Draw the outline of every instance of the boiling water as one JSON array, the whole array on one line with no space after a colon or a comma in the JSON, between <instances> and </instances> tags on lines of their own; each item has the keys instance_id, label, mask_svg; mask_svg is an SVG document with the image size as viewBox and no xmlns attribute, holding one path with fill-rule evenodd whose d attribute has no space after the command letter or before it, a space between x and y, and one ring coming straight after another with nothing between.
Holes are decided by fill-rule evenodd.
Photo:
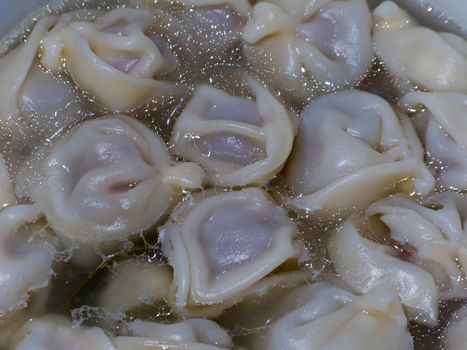
<instances>
[{"instance_id":1,"label":"boiling water","mask_svg":"<svg viewBox=\"0 0 467 350\"><path fill-rule=\"evenodd\" d=\"M108 313L97 307L96 297L105 286L112 274L118 272L118 264L121 259L137 256L140 260L165 262L158 245L157 229L141 234L140 239L129 242L124 250L110 256L100 254L101 263L91 268L78 267L64 251L62 261L57 263L55 269L57 273L52 285L45 312L55 312L73 316L77 323L96 324L117 333L125 333L125 322L134 318L143 318L165 322L172 322L178 320L166 303L130 310L127 320ZM170 98L145 105L129 114L142 121L168 142L172 126L198 83L207 83L233 94L251 96L243 78L243 70L250 70L252 74L261 78L261 72L251 71L241 54L241 47L231 47L226 59L220 60L206 54L201 62L193 62L193 57L198 57L197 52L186 55L186 50L203 49L199 44L187 42L187 47L170 46L179 58L180 64L175 73L179 82L188 88L188 93L180 98ZM35 163L40 160L54 141L75 124L108 113L92 100L92 96L81 96L88 102L78 108L72 105L61 110L60 114L42 115L28 119L20 132L13 134L6 130L0 130L2 139L0 153L4 155L14 180L24 178L23 182L17 184L19 193L22 185L26 194L28 181L35 176L27 175L33 171ZM333 275L331 263L327 258L325 248L329 234L342 220L338 212L331 221L318 218L299 217L290 212L291 217L299 223L302 240L307 249L307 254L301 261L301 268L311 270L317 281ZM91 1L55 3L44 9L32 19L28 20L0 44L0 52L5 53L26 38L35 19L49 13L54 14L77 10L77 18L84 20L92 20L102 13L116 7L129 6L129 1ZM228 329L237 345L248 347L248 335L259 334L271 325L266 319L261 326L250 317L268 307L265 301L268 297L259 297L228 310L215 320ZM440 328L430 328L411 323L411 332L414 337L415 349L440 349L442 332L450 313L461 305L460 300L441 304L440 315ZM371 71L367 78L360 84L359 88L378 94L390 101L398 103L398 90L379 62L375 60ZM282 196L287 192L280 175L270 183L267 189L278 202L282 204ZM54 75L46 73L51 80L60 79L75 93L82 94L66 74ZM132 6L161 6L157 1L137 1L132 1ZM307 105L284 101L288 108L298 113ZM225 29L214 23L210 27L211 34L221 37ZM180 14L185 10L174 4L170 4L170 11ZM159 30L168 31L171 23L163 23ZM327 87L316 94L324 94L329 92ZM375 240L384 241L384 237L369 237ZM35 69L42 70L37 62ZM193 64L200 69L192 70ZM179 33L188 37L190 33Z\"/></svg>"}]
</instances>

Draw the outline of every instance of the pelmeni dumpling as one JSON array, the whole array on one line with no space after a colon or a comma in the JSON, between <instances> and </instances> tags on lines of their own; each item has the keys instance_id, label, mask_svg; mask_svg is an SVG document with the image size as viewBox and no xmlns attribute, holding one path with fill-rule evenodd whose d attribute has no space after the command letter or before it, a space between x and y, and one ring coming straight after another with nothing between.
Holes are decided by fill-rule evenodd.
<instances>
[{"instance_id":1,"label":"pelmeni dumpling","mask_svg":"<svg viewBox=\"0 0 467 350\"><path fill-rule=\"evenodd\" d=\"M437 28L454 33L461 36L467 36L467 3L463 1L453 0L394 0L394 2L398 4L412 15L426 23L428 23L431 28Z\"/></svg>"},{"instance_id":2,"label":"pelmeni dumpling","mask_svg":"<svg viewBox=\"0 0 467 350\"><path fill-rule=\"evenodd\" d=\"M248 18L251 6L247 0L186 0L164 1L138 0L130 0L130 5L146 8L152 11L155 15L154 32L163 37L170 43L172 49L180 60L185 73L184 78L192 82L206 81L213 73L209 70L217 65L241 61L240 51L242 42L241 31Z\"/></svg>"},{"instance_id":3,"label":"pelmeni dumpling","mask_svg":"<svg viewBox=\"0 0 467 350\"><path fill-rule=\"evenodd\" d=\"M8 123L12 128L18 123L18 114L19 110L18 103L20 92L36 57L38 49L40 45L41 39L50 27L54 25L56 21L56 17L46 17L38 21L27 40L0 60L0 120L4 123Z\"/></svg>"},{"instance_id":4,"label":"pelmeni dumpling","mask_svg":"<svg viewBox=\"0 0 467 350\"><path fill-rule=\"evenodd\" d=\"M375 288L382 285L388 285L395 289L400 297L410 319L420 323L433 326L437 324L438 316L438 305L439 295L437 287L431 275L421 268L398 257L396 249L364 238L360 234L353 219L347 219L339 229L334 233L329 242L328 253L338 274L354 290L359 293L366 293Z\"/></svg>"},{"instance_id":5,"label":"pelmeni dumpling","mask_svg":"<svg viewBox=\"0 0 467 350\"><path fill-rule=\"evenodd\" d=\"M374 21L373 36L376 53L387 68L400 83L403 91L411 88L403 86L408 83L433 91L442 91L467 92L467 41L461 37L451 33L434 31L426 27L421 26L404 11L391 1L385 1L373 11Z\"/></svg>"},{"instance_id":6,"label":"pelmeni dumpling","mask_svg":"<svg viewBox=\"0 0 467 350\"><path fill-rule=\"evenodd\" d=\"M432 275L439 288L442 299L467 297L467 232L465 226L465 219L467 215L467 197L453 192L448 192L432 196L427 199L424 206L419 203L402 196L391 196L375 203L366 211L369 216L376 215L389 229L389 234L392 241L402 252L406 251L406 258L411 262L421 267Z\"/></svg>"},{"instance_id":7,"label":"pelmeni dumpling","mask_svg":"<svg viewBox=\"0 0 467 350\"><path fill-rule=\"evenodd\" d=\"M467 307L465 306L460 309L455 311L452 317L444 331L444 337L445 348L451 350L465 350L467 342Z\"/></svg>"},{"instance_id":8,"label":"pelmeni dumpling","mask_svg":"<svg viewBox=\"0 0 467 350\"><path fill-rule=\"evenodd\" d=\"M99 295L98 302L99 306L113 313L124 313L136 307L143 305L149 305L159 301L163 301L167 299L172 281L172 270L169 266L158 263L146 262L139 261L138 259L127 259L119 263L116 271L111 272L110 280L103 290Z\"/></svg>"},{"instance_id":9,"label":"pelmeni dumpling","mask_svg":"<svg viewBox=\"0 0 467 350\"><path fill-rule=\"evenodd\" d=\"M325 89L331 90L354 85L364 78L374 55L371 44L371 15L365 0L331 1L297 0L292 2L283 0L258 2L254 7L252 15L243 29L243 38L245 42L244 53L249 63L285 94L295 100L306 100L313 96L314 90Z\"/></svg>"},{"instance_id":10,"label":"pelmeni dumpling","mask_svg":"<svg viewBox=\"0 0 467 350\"><path fill-rule=\"evenodd\" d=\"M446 188L460 189L462 190L467 189L467 109L467 95L459 93L445 92L411 92L401 99L401 103L413 116L414 123L421 138L430 157L434 159L437 166L435 170L439 183Z\"/></svg>"},{"instance_id":11,"label":"pelmeni dumpling","mask_svg":"<svg viewBox=\"0 0 467 350\"><path fill-rule=\"evenodd\" d=\"M39 349L56 350L84 350L88 349L97 350L125 350L148 349L160 350L167 349L216 350L231 348L232 343L227 333L212 321L200 319L187 320L176 324L169 325L143 321L135 321L128 324L128 329L131 335L125 336L116 336L106 332L101 328L84 326L74 327L68 319L55 315L47 315L37 319L33 319L26 323L16 336L14 350L35 350Z\"/></svg>"},{"instance_id":12,"label":"pelmeni dumpling","mask_svg":"<svg viewBox=\"0 0 467 350\"><path fill-rule=\"evenodd\" d=\"M129 337L120 336L113 339L119 349L124 349L130 345L134 346L139 345L141 346L151 338L150 344L153 345L152 349L165 349L178 348L200 350L228 349L232 348L232 342L227 332L214 322L206 319L190 319L174 324L165 324L138 320L128 323L128 329L135 336Z\"/></svg>"},{"instance_id":13,"label":"pelmeni dumpling","mask_svg":"<svg viewBox=\"0 0 467 350\"><path fill-rule=\"evenodd\" d=\"M173 132L171 140L173 152L187 160L194 161L202 165L209 175L209 182L216 185L229 186L264 183L278 173L287 159L292 148L296 128L294 119L289 115L284 107L262 86L258 82L248 79L249 85L254 92L256 100L230 95L223 91L203 84L197 88L193 97L177 120Z\"/></svg>"},{"instance_id":14,"label":"pelmeni dumpling","mask_svg":"<svg viewBox=\"0 0 467 350\"><path fill-rule=\"evenodd\" d=\"M64 129L92 116L99 109L96 104L86 99L66 75L59 76L50 72L45 71L40 65L37 58L42 37L46 34L47 30L56 23L56 17L46 17L39 20L32 30L26 41L0 59L0 136L3 142L3 154L8 158L10 167L15 171L27 164L30 153L35 152L39 153L46 143L52 139Z\"/></svg>"},{"instance_id":15,"label":"pelmeni dumpling","mask_svg":"<svg viewBox=\"0 0 467 350\"><path fill-rule=\"evenodd\" d=\"M52 282L47 287L33 293L28 299L28 305L20 310L16 310L5 320L0 320L0 349L10 349L10 347L14 341L14 336L18 331L28 320L44 313L50 298L52 288Z\"/></svg>"},{"instance_id":16,"label":"pelmeni dumpling","mask_svg":"<svg viewBox=\"0 0 467 350\"><path fill-rule=\"evenodd\" d=\"M296 260L302 251L296 241L297 227L287 216L285 211L274 203L272 199L260 188L249 188L240 191L226 192L184 203L174 211L172 217L160 232L163 251L174 270L174 279L173 290L175 294L174 307L182 313L187 312L195 314L197 308L201 310L205 307L220 305L219 309L223 310L222 304L232 304L239 301L245 294L250 293L255 285L290 260Z\"/></svg>"},{"instance_id":17,"label":"pelmeni dumpling","mask_svg":"<svg viewBox=\"0 0 467 350\"><path fill-rule=\"evenodd\" d=\"M325 284L316 284L301 287L277 302L278 304L289 303L292 307L283 317L274 323L270 329L266 348L272 350L314 349L351 350L395 349L404 350L413 349L412 339L407 329L407 319L402 308L400 300L396 293L386 286L379 287L369 291L361 296L357 296L340 288Z\"/></svg>"},{"instance_id":18,"label":"pelmeni dumpling","mask_svg":"<svg viewBox=\"0 0 467 350\"><path fill-rule=\"evenodd\" d=\"M53 315L47 315L40 318L29 320L18 332L15 337L15 345L11 349L20 350L36 350L40 349L55 350L86 350L90 349L95 350L117 350L107 334L101 329L97 327L72 327L71 322L63 316Z\"/></svg>"},{"instance_id":19,"label":"pelmeni dumpling","mask_svg":"<svg viewBox=\"0 0 467 350\"><path fill-rule=\"evenodd\" d=\"M248 17L249 13L251 10L251 6L248 0L176 0L176 2L195 7L221 7L226 6L230 7L243 16Z\"/></svg>"},{"instance_id":20,"label":"pelmeni dumpling","mask_svg":"<svg viewBox=\"0 0 467 350\"><path fill-rule=\"evenodd\" d=\"M158 135L137 120L123 115L117 115L85 122L73 128L57 142L53 146L40 167L38 180L31 184L31 197L47 217L50 225L54 230L73 241L94 244L123 239L153 226L178 197L178 188L200 188L204 173L198 165L191 163L174 164L171 160L164 143Z\"/></svg>"},{"instance_id":21,"label":"pelmeni dumpling","mask_svg":"<svg viewBox=\"0 0 467 350\"><path fill-rule=\"evenodd\" d=\"M403 180L413 180L413 189L408 189L426 195L434 188L434 178L423 163L423 149L411 124L406 116L397 114L386 101L376 95L356 90L350 90L322 97L314 101L301 115L301 125L291 159L286 169L286 180L295 197L287 199L289 204L293 209L321 212L340 209L357 208L363 209L374 201L383 197L394 189L394 185Z\"/></svg>"},{"instance_id":22,"label":"pelmeni dumpling","mask_svg":"<svg viewBox=\"0 0 467 350\"><path fill-rule=\"evenodd\" d=\"M40 290L48 285L53 274L52 265L55 254L55 247L45 238L45 225L36 224L40 217L40 212L35 205L13 205L0 210L0 324L19 309L24 308L28 305L30 294Z\"/></svg>"},{"instance_id":23,"label":"pelmeni dumpling","mask_svg":"<svg viewBox=\"0 0 467 350\"><path fill-rule=\"evenodd\" d=\"M4 158L0 153L0 209L8 206L16 204L17 202L11 181L11 178L5 162Z\"/></svg>"},{"instance_id":24,"label":"pelmeni dumpling","mask_svg":"<svg viewBox=\"0 0 467 350\"><path fill-rule=\"evenodd\" d=\"M168 95L179 92L175 82L159 80L155 79L169 68L167 64L174 56L165 57L163 50L157 46L156 42L150 39L145 33L153 23L154 18L150 10L122 8L110 11L92 23L88 22L73 22L65 15L43 40L41 62L45 67L53 71L60 71L64 59L67 69L79 87L96 98L97 102L103 106L113 111L127 111L138 107L161 95Z\"/></svg>"},{"instance_id":25,"label":"pelmeni dumpling","mask_svg":"<svg viewBox=\"0 0 467 350\"><path fill-rule=\"evenodd\" d=\"M20 135L28 137L28 144L31 145L31 135L34 135L34 140L41 140L47 137L51 137L61 128L70 125L92 113L93 107L91 103L85 101L70 84L42 70L36 59L41 40L49 28L56 24L56 17L41 18L34 27L26 41L0 59L0 115L2 138L8 137L13 140L20 139ZM58 113L60 117L60 126L56 126ZM18 151L18 144L14 144L15 150ZM28 146L20 144L23 148Z\"/></svg>"}]
</instances>

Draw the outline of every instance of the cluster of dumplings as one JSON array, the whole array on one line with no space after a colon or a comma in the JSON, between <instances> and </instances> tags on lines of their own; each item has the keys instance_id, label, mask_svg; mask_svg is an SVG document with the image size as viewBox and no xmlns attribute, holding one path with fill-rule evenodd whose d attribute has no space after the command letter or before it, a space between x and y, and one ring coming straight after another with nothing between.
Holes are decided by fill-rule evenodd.
<instances>
[{"instance_id":1,"label":"cluster of dumplings","mask_svg":"<svg viewBox=\"0 0 467 350\"><path fill-rule=\"evenodd\" d=\"M128 0L112 9L79 10L40 17L19 45L0 58L0 131L3 141L0 158L0 348L24 350L248 349L292 350L331 349L335 350L416 349L424 341L414 336L413 329L436 330L441 346L451 350L464 349L467 343L467 190L467 15L467 6L462 1L260 0ZM447 313L440 305L452 302L457 306ZM324 262L323 269L314 268L316 260Z\"/></svg>"}]
</instances>

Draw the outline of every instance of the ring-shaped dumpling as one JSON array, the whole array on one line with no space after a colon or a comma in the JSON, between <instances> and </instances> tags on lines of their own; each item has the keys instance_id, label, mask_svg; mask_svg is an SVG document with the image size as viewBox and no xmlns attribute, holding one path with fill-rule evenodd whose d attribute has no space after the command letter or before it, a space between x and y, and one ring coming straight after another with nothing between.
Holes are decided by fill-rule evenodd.
<instances>
[{"instance_id":1,"label":"ring-shaped dumpling","mask_svg":"<svg viewBox=\"0 0 467 350\"><path fill-rule=\"evenodd\" d=\"M187 160L196 162L203 166L207 173L211 184L225 186L231 186L264 183L278 173L287 159L291 151L295 134L295 123L284 107L267 90L254 80L248 79L249 85L254 92L256 100L230 95L221 90L205 85L198 87L194 95L177 120L174 127L171 141L173 152Z\"/></svg>"},{"instance_id":2,"label":"ring-shaped dumpling","mask_svg":"<svg viewBox=\"0 0 467 350\"><path fill-rule=\"evenodd\" d=\"M267 349L276 350L291 350L320 349L345 350L351 349L360 350L389 349L409 350L413 349L412 339L407 329L408 322L401 305L400 299L394 291L385 286L374 289L360 296L355 295L340 288L329 285L324 284L307 285L294 290L277 302L271 308L287 303L291 307L282 318L272 324L267 340Z\"/></svg>"},{"instance_id":3,"label":"ring-shaped dumpling","mask_svg":"<svg viewBox=\"0 0 467 350\"><path fill-rule=\"evenodd\" d=\"M410 114L413 118L414 124L429 156L436 166L433 170L436 174L439 184L446 188L461 190L467 189L467 95L453 92L410 92L400 100L401 104Z\"/></svg>"},{"instance_id":4,"label":"ring-shaped dumpling","mask_svg":"<svg viewBox=\"0 0 467 350\"><path fill-rule=\"evenodd\" d=\"M385 66L399 82L400 87L404 90L411 89L405 87L408 83L432 91L442 91L467 92L467 41L461 37L451 33L443 32L438 32L420 25L404 11L391 1L385 1L376 8L373 13L374 19L373 37L376 53Z\"/></svg>"},{"instance_id":5,"label":"ring-shaped dumpling","mask_svg":"<svg viewBox=\"0 0 467 350\"><path fill-rule=\"evenodd\" d=\"M30 294L44 288L48 285L53 274L52 265L55 255L55 248L41 237L40 233L44 225L33 227L40 217L40 212L35 205L13 205L0 210L0 324L18 310L28 305Z\"/></svg>"},{"instance_id":6,"label":"ring-shaped dumpling","mask_svg":"<svg viewBox=\"0 0 467 350\"><path fill-rule=\"evenodd\" d=\"M467 198L462 195L451 192L446 192L426 198L423 205L406 197L398 196L390 196L371 205L366 212L370 216L376 215L389 229L389 236L394 244L409 261L421 267L432 275L439 289L441 299L463 298L467 297L467 232L465 219L467 215Z\"/></svg>"},{"instance_id":7,"label":"ring-shaped dumpling","mask_svg":"<svg viewBox=\"0 0 467 350\"><path fill-rule=\"evenodd\" d=\"M440 30L451 32L460 36L467 37L467 3L463 1L453 0L395 0L393 1L407 11L418 20L422 21L431 28L442 29Z\"/></svg>"},{"instance_id":8,"label":"ring-shaped dumpling","mask_svg":"<svg viewBox=\"0 0 467 350\"><path fill-rule=\"evenodd\" d=\"M433 326L437 324L438 318L438 307L439 295L437 287L431 275L421 268L397 256L397 249L378 243L362 237L353 219L347 219L336 231L329 241L328 252L331 260L338 274L355 292L366 293L375 288L383 285L392 287L398 294L410 319L422 324Z\"/></svg>"},{"instance_id":9,"label":"ring-shaped dumpling","mask_svg":"<svg viewBox=\"0 0 467 350\"><path fill-rule=\"evenodd\" d=\"M299 211L303 210L322 213L334 210L357 208L364 209L374 201L382 198L394 189L394 185L404 180L413 180L413 187L408 190L427 195L434 188L434 178L423 163L423 149L412 125L406 116L400 115L384 100L378 96L357 90L350 90L318 98L303 111L301 117L301 124L293 151L285 173L286 181L294 196L287 200L290 207Z\"/></svg>"},{"instance_id":10,"label":"ring-shaped dumpling","mask_svg":"<svg viewBox=\"0 0 467 350\"><path fill-rule=\"evenodd\" d=\"M100 104L113 111L126 111L134 109L148 102L157 96L178 92L175 82L171 82L154 79L157 75L163 73L168 59L158 47L144 32L152 25L154 18L150 11L139 9L120 8L109 12L92 23L88 22L75 22L67 23L68 18L61 20L43 39L41 63L47 68L53 71L61 70L63 59L67 68L77 85L97 99Z\"/></svg>"},{"instance_id":11,"label":"ring-shaped dumpling","mask_svg":"<svg viewBox=\"0 0 467 350\"><path fill-rule=\"evenodd\" d=\"M54 144L39 169L39 179L31 184L31 197L46 216L52 228L72 241L97 244L101 242L121 240L153 226L173 203L179 198L178 188L201 188L204 173L198 165L191 163L174 164L169 156L166 146L159 136L139 121L127 116L120 115L85 122L73 128Z\"/></svg>"},{"instance_id":12,"label":"ring-shaped dumpling","mask_svg":"<svg viewBox=\"0 0 467 350\"><path fill-rule=\"evenodd\" d=\"M4 145L3 154L8 157L9 163L12 169L16 170L27 162L25 158L32 152L40 152L45 140L53 139L60 131L94 115L99 106L85 98L82 93L68 77L47 71L40 66L38 56L41 43L49 28L57 22L57 17L49 16L41 19L35 24L26 40L17 47L0 59L0 107L1 135Z\"/></svg>"},{"instance_id":13,"label":"ring-shaped dumpling","mask_svg":"<svg viewBox=\"0 0 467 350\"><path fill-rule=\"evenodd\" d=\"M0 120L11 128L18 129L19 98L21 90L27 78L28 74L35 59L41 42L42 37L46 34L48 29L56 23L56 17L50 16L42 19L37 22L27 40L0 60Z\"/></svg>"},{"instance_id":14,"label":"ring-shaped dumpling","mask_svg":"<svg viewBox=\"0 0 467 350\"><path fill-rule=\"evenodd\" d=\"M248 18L251 6L247 0L177 0L168 2L158 2L150 1L148 7L154 11L156 17L155 26L155 31L161 34L172 44L177 55L184 64L186 76L191 81L200 79L205 82L212 74L210 70L216 66L232 62L238 64L241 60L240 53L242 42L241 30Z\"/></svg>"},{"instance_id":15,"label":"ring-shaped dumpling","mask_svg":"<svg viewBox=\"0 0 467 350\"><path fill-rule=\"evenodd\" d=\"M257 188L249 188L240 191L226 192L182 204L174 211L170 220L161 230L160 234L163 250L174 270L174 280L173 289L175 294L174 307L182 311L225 303L232 304L239 301L251 289L286 262L298 258L302 251L296 241L297 227L287 216L285 211L274 203L272 199L263 191Z\"/></svg>"},{"instance_id":16,"label":"ring-shaped dumpling","mask_svg":"<svg viewBox=\"0 0 467 350\"><path fill-rule=\"evenodd\" d=\"M365 0L326 1L296 0L292 2L283 0L274 0L257 3L248 22L243 29L244 53L249 63L285 94L295 100L303 101L312 97L316 90L332 90L352 86L362 80L370 66L373 55L371 43L371 15Z\"/></svg>"}]
</instances>

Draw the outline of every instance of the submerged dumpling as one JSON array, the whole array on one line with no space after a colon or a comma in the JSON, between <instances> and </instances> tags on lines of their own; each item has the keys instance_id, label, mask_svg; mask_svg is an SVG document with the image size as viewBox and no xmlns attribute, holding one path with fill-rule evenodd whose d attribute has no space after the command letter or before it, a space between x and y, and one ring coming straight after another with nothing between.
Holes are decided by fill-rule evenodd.
<instances>
[{"instance_id":1,"label":"submerged dumpling","mask_svg":"<svg viewBox=\"0 0 467 350\"><path fill-rule=\"evenodd\" d=\"M56 350L86 350L90 349L97 350L117 350L117 349L103 330L97 327L72 327L71 322L63 316L53 315L47 315L40 318L29 320L18 332L15 337L15 345L11 349L20 350L35 350L39 349Z\"/></svg>"},{"instance_id":2,"label":"submerged dumpling","mask_svg":"<svg viewBox=\"0 0 467 350\"><path fill-rule=\"evenodd\" d=\"M445 348L451 350L465 350L467 342L467 307L465 306L455 312L452 317L444 331L444 337Z\"/></svg>"},{"instance_id":3,"label":"submerged dumpling","mask_svg":"<svg viewBox=\"0 0 467 350\"><path fill-rule=\"evenodd\" d=\"M113 313L125 313L133 308L145 305L149 305L167 299L172 281L172 270L169 266L158 263L140 261L139 259L128 259L118 263L117 270L111 272L110 280L103 290L99 295L98 301L98 305Z\"/></svg>"},{"instance_id":4,"label":"submerged dumpling","mask_svg":"<svg viewBox=\"0 0 467 350\"><path fill-rule=\"evenodd\" d=\"M0 209L4 208L8 206L16 204L17 202L11 181L11 178L4 158L0 153Z\"/></svg>"},{"instance_id":5,"label":"submerged dumpling","mask_svg":"<svg viewBox=\"0 0 467 350\"><path fill-rule=\"evenodd\" d=\"M411 92L401 99L401 104L412 114L415 125L424 145L429 157L433 159L436 166L434 168L440 185L447 188L465 190L467 187L467 95L459 93L445 92Z\"/></svg>"},{"instance_id":6,"label":"submerged dumpling","mask_svg":"<svg viewBox=\"0 0 467 350\"><path fill-rule=\"evenodd\" d=\"M467 41L461 37L451 33L434 31L426 27L421 26L404 11L391 1L385 1L374 10L374 24L373 33L374 43L377 55L388 69L400 83L403 90L408 90L403 86L409 83L418 87L434 91L442 91L467 92Z\"/></svg>"},{"instance_id":7,"label":"submerged dumpling","mask_svg":"<svg viewBox=\"0 0 467 350\"><path fill-rule=\"evenodd\" d=\"M155 79L169 68L172 55L163 55L168 52L157 45L157 41L153 40L144 33L153 24L154 16L149 10L121 8L110 11L92 23L88 22L72 21L65 14L53 29L43 39L41 62L45 67L53 71L60 71L64 59L67 69L78 86L92 96L104 107L114 111L126 111L134 109L148 102L157 96L179 93L175 82L166 81Z\"/></svg>"},{"instance_id":8,"label":"submerged dumpling","mask_svg":"<svg viewBox=\"0 0 467 350\"><path fill-rule=\"evenodd\" d=\"M18 104L20 92L36 57L42 37L50 27L54 25L56 21L56 17L46 17L38 21L27 40L0 60L0 119L2 123L6 123L11 127L17 127L19 108Z\"/></svg>"},{"instance_id":9,"label":"submerged dumpling","mask_svg":"<svg viewBox=\"0 0 467 350\"><path fill-rule=\"evenodd\" d=\"M360 296L355 295L340 288L325 284L305 285L293 291L282 299L277 301L278 305L287 303L292 307L284 316L273 324L269 332L267 349L276 350L302 350L311 349L354 350L393 349L406 350L413 349L412 340L407 328L407 319L402 308L399 297L391 288L383 287L376 288Z\"/></svg>"},{"instance_id":10,"label":"submerged dumpling","mask_svg":"<svg viewBox=\"0 0 467 350\"><path fill-rule=\"evenodd\" d=\"M350 90L319 98L303 111L301 117L301 124L293 152L285 173L287 183L295 196L287 201L293 209L320 212L341 209L358 208L363 209L374 201L383 197L394 189L394 185L404 180L413 180L413 188L407 190L425 194L429 193L434 187L434 179L423 162L423 149L410 122L406 116L397 114L386 101L376 95L356 90Z\"/></svg>"},{"instance_id":11,"label":"submerged dumpling","mask_svg":"<svg viewBox=\"0 0 467 350\"><path fill-rule=\"evenodd\" d=\"M353 219L347 219L344 223L333 235L330 240L328 249L329 255L338 274L352 289L359 293L366 293L379 286L390 286L396 290L410 318L420 323L433 326L437 324L438 316L438 307L439 293L432 276L421 268L397 256L398 252L395 248L372 241L362 237Z\"/></svg>"},{"instance_id":12,"label":"submerged dumpling","mask_svg":"<svg viewBox=\"0 0 467 350\"><path fill-rule=\"evenodd\" d=\"M76 126L55 143L40 167L38 180L31 184L31 197L45 214L51 227L62 235L76 242L91 243L120 240L149 228L154 225L178 197L178 188L200 188L203 178L203 171L198 165L191 163L174 164L171 160L164 143L158 135L137 120L127 116L119 115L88 121Z\"/></svg>"},{"instance_id":13,"label":"submerged dumpling","mask_svg":"<svg viewBox=\"0 0 467 350\"><path fill-rule=\"evenodd\" d=\"M432 196L425 201L425 206L419 203L402 196L392 196L375 203L367 210L367 215L375 215L388 227L391 242L405 254L406 259L427 271L434 277L440 291L440 297L444 299L451 298L467 298L467 235L465 218L467 217L467 197L453 192L448 192Z\"/></svg>"},{"instance_id":14,"label":"submerged dumpling","mask_svg":"<svg viewBox=\"0 0 467 350\"><path fill-rule=\"evenodd\" d=\"M176 77L190 83L206 82L214 74L211 69L217 70L215 66L234 63L239 64L242 59L240 54L242 41L241 34L242 27L246 23L251 7L248 0L179 0L169 1L129 0L129 6L148 9L154 14L155 20L151 30L170 44L170 48L181 62L182 77Z\"/></svg>"},{"instance_id":15,"label":"submerged dumpling","mask_svg":"<svg viewBox=\"0 0 467 350\"><path fill-rule=\"evenodd\" d=\"M136 320L128 324L128 329L135 336L122 336L114 338L114 342L119 349L133 349L137 346L142 346L145 344L152 344L151 349L170 349L174 348L200 350L228 349L232 348L232 342L228 333L214 322L206 319L189 319L187 320L173 324L164 324L160 323Z\"/></svg>"},{"instance_id":16,"label":"submerged dumpling","mask_svg":"<svg viewBox=\"0 0 467 350\"><path fill-rule=\"evenodd\" d=\"M29 302L30 294L42 289L48 285L53 274L52 265L55 254L55 248L47 239L45 233L45 224L39 224L40 212L34 205L12 205L0 211L0 324L18 310L26 307Z\"/></svg>"},{"instance_id":17,"label":"submerged dumpling","mask_svg":"<svg viewBox=\"0 0 467 350\"><path fill-rule=\"evenodd\" d=\"M193 97L177 120L173 132L171 140L173 152L187 160L194 161L202 165L209 175L209 182L216 185L229 186L264 183L278 173L287 159L291 151L295 134L295 122L280 102L275 99L267 90L258 83L250 79L249 84L255 95L256 100L230 95L223 91L206 85L198 87Z\"/></svg>"},{"instance_id":18,"label":"submerged dumpling","mask_svg":"<svg viewBox=\"0 0 467 350\"><path fill-rule=\"evenodd\" d=\"M259 282L290 260L296 260L301 251L296 239L297 227L287 216L285 211L274 203L272 199L262 190L257 188L249 188L240 191L226 192L184 203L174 211L172 217L160 232L163 250L174 270L174 280L173 289L175 293L174 307L182 312L214 305L237 302Z\"/></svg>"},{"instance_id":19,"label":"submerged dumpling","mask_svg":"<svg viewBox=\"0 0 467 350\"><path fill-rule=\"evenodd\" d=\"M296 100L305 100L310 98L316 90L325 89L331 90L355 85L365 76L373 57L371 42L371 15L365 0L326 1L297 0L292 1L275 0L258 3L254 6L252 16L243 29L243 38L245 42L244 53L249 63L284 93Z\"/></svg>"},{"instance_id":20,"label":"submerged dumpling","mask_svg":"<svg viewBox=\"0 0 467 350\"><path fill-rule=\"evenodd\" d=\"M426 23L433 28L439 28L446 31L452 32L461 36L467 36L467 3L463 1L453 0L393 0L412 15Z\"/></svg>"},{"instance_id":21,"label":"submerged dumpling","mask_svg":"<svg viewBox=\"0 0 467 350\"><path fill-rule=\"evenodd\" d=\"M226 331L212 321L201 319L193 319L170 325L136 320L127 325L128 330L131 335L125 336L116 336L97 327L90 327L84 326L74 327L68 319L55 315L47 315L37 319L33 319L26 323L16 336L14 350L35 350L39 349L56 350L85 350L89 349L96 350L124 350L147 349L161 350L166 349L217 350L231 348L231 341Z\"/></svg>"},{"instance_id":22,"label":"submerged dumpling","mask_svg":"<svg viewBox=\"0 0 467 350\"><path fill-rule=\"evenodd\" d=\"M5 319L0 319L0 349L10 349L10 347L14 341L14 337L18 330L30 319L44 313L48 303L50 302L49 298L51 294L51 289L52 282L46 287L31 294L31 295L28 299L28 306L15 311Z\"/></svg>"},{"instance_id":23,"label":"submerged dumpling","mask_svg":"<svg viewBox=\"0 0 467 350\"><path fill-rule=\"evenodd\" d=\"M91 103L86 101L65 79L61 79L41 69L37 60L38 52L42 37L46 34L47 30L56 23L56 17L45 17L37 22L26 41L0 59L0 116L1 126L0 131L4 140L21 140L13 146L17 152L19 146L25 149L34 140L34 145L40 144L44 138L51 138L61 128L71 125L77 121L91 115L94 107ZM60 123L56 123L59 118ZM25 143L24 138L28 139Z\"/></svg>"},{"instance_id":24,"label":"submerged dumpling","mask_svg":"<svg viewBox=\"0 0 467 350\"><path fill-rule=\"evenodd\" d=\"M251 10L251 6L248 0L177 0L175 1L189 6L200 7L216 7L221 8L226 6L230 7L237 12L237 13L247 17Z\"/></svg>"}]
</instances>

